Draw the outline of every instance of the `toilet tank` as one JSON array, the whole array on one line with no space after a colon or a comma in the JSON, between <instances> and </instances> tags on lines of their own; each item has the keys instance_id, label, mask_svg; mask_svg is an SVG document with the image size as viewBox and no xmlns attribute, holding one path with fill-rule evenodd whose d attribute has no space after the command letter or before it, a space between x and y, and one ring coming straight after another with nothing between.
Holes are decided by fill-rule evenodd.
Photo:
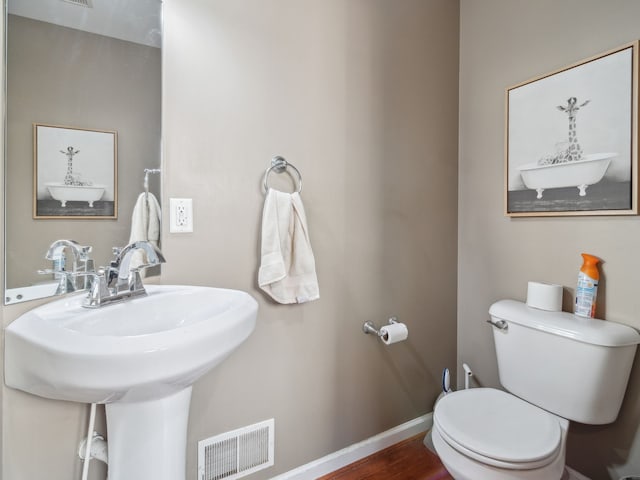
<instances>
[{"instance_id":1,"label":"toilet tank","mask_svg":"<svg viewBox=\"0 0 640 480\"><path fill-rule=\"evenodd\" d=\"M605 424L613 422L617 417L625 392L640 335L635 329L615 322L586 318L563 312L551 312L535 309L515 300L501 300L491 306L489 312L492 322L506 321L506 330L492 326L495 343L500 381L504 388L520 398L567 419L589 424Z\"/></svg>"}]
</instances>

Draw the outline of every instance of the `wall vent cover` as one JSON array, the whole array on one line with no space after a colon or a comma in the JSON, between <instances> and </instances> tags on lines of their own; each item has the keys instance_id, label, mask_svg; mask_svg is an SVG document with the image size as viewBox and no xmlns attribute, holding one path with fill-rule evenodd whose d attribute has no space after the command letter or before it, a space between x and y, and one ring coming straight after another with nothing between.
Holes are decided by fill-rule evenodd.
<instances>
[{"instance_id":1,"label":"wall vent cover","mask_svg":"<svg viewBox=\"0 0 640 480\"><path fill-rule=\"evenodd\" d=\"M92 8L93 8L92 1L93 0L62 0L63 2L72 4L83 7Z\"/></svg>"},{"instance_id":2,"label":"wall vent cover","mask_svg":"<svg viewBox=\"0 0 640 480\"><path fill-rule=\"evenodd\" d=\"M234 480L271 466L274 464L274 418L266 421L215 436L198 442L198 468L199 480Z\"/></svg>"}]
</instances>

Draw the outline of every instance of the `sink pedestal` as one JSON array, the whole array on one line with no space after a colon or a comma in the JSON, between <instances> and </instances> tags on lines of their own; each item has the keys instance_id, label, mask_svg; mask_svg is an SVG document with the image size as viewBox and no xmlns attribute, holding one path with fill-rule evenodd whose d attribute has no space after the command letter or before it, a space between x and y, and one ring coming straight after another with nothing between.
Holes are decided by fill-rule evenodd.
<instances>
[{"instance_id":1,"label":"sink pedestal","mask_svg":"<svg viewBox=\"0 0 640 480\"><path fill-rule=\"evenodd\" d=\"M186 444L188 415L192 388L190 386L174 394L159 399L137 402L118 402L106 404L108 448L108 475L110 480L184 480L186 467Z\"/></svg>"}]
</instances>

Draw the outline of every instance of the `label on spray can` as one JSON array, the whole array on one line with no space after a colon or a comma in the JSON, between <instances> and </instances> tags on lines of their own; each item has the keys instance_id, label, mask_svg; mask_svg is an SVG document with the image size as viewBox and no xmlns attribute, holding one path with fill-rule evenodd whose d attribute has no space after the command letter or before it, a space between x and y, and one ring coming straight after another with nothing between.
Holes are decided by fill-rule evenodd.
<instances>
[{"instance_id":1,"label":"label on spray can","mask_svg":"<svg viewBox=\"0 0 640 480\"><path fill-rule=\"evenodd\" d=\"M576 299L575 314L586 317L595 317L596 301L598 282L584 273L585 272L579 272L576 293Z\"/></svg>"}]
</instances>

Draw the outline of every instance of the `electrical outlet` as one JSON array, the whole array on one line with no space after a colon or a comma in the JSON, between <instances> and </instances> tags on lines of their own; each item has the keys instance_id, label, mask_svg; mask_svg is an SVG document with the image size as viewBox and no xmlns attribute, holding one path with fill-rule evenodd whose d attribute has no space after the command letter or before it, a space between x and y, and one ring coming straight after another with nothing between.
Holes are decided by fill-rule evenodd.
<instances>
[{"instance_id":1,"label":"electrical outlet","mask_svg":"<svg viewBox=\"0 0 640 480\"><path fill-rule=\"evenodd\" d=\"M170 216L170 233L178 233L193 232L193 213L192 198L169 198Z\"/></svg>"}]
</instances>

